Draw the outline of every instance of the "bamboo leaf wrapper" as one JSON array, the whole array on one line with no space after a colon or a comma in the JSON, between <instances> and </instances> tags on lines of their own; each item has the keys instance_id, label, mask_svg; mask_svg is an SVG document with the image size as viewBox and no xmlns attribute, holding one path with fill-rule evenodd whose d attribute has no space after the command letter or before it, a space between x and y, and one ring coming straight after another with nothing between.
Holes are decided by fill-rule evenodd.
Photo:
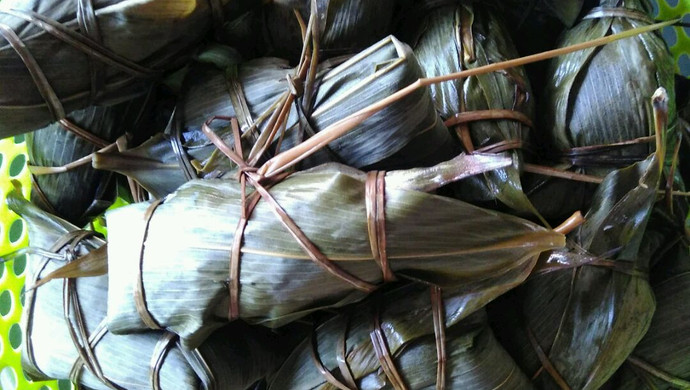
<instances>
[{"instance_id":1,"label":"bamboo leaf wrapper","mask_svg":"<svg viewBox=\"0 0 690 390\"><path fill-rule=\"evenodd\" d=\"M178 108L179 116L175 121L182 135L183 157L204 167L204 172L193 171L187 177L222 176L234 167L225 159L212 158L215 148L200 131L202 124L213 116L237 117L243 131L243 140L251 147L257 138L267 130L269 119L282 95L289 91L287 76L293 72L283 60L267 58L250 61L226 72L207 65L198 66L189 75L185 94ZM411 84L422 76L421 69L409 47L392 37L388 37L336 67L328 62L321 65L315 86L314 108L301 106L301 100L290 108L290 113L285 122L285 134L279 149L273 148L269 153L286 150L341 119ZM342 137L330 143L327 151L302 163L302 169L333 160L362 169L397 169L431 165L451 159L458 153L450 134L436 113L427 90L421 89L374 115ZM156 174L156 164L172 168L179 164L180 155L168 141L159 138L137 149L119 154L107 153L97 155L94 161L95 168L113 170L133 177L153 193L163 196L186 181L180 172L162 177ZM231 131L221 120L210 125L229 145L234 144Z\"/></svg>"},{"instance_id":2,"label":"bamboo leaf wrapper","mask_svg":"<svg viewBox=\"0 0 690 390\"><path fill-rule=\"evenodd\" d=\"M366 390L400 388L412 390L436 388L438 367L437 342L445 343L446 353L444 376L445 389L532 389L530 381L495 339L487 324L485 312L479 308L492 293L488 291L446 290L442 292L442 325L445 329L445 337L435 332L430 286L407 286L375 296L317 327L312 336L305 339L286 361L273 379L270 389L335 389L335 382L319 371L319 363L341 383L348 383L347 388ZM375 331L374 318L378 318L383 336L396 371L402 379L402 386L394 385L386 370L381 368L380 356L372 343L371 334ZM500 294L500 289L492 292Z\"/></svg>"},{"instance_id":3,"label":"bamboo leaf wrapper","mask_svg":"<svg viewBox=\"0 0 690 390\"><path fill-rule=\"evenodd\" d=\"M132 390L159 389L243 389L275 370L293 341L285 342L263 329L253 329L242 323L237 322L214 333L205 344L192 351L182 350L173 334L160 331L149 331L126 335L113 335L105 327L108 275L64 280L53 280L35 289L27 289L26 306L22 320L24 337L22 356L24 369L33 380L52 378L68 378L89 388L106 390L115 388ZM31 246L62 254L72 251L77 257L103 245L103 241L58 218L40 210L21 198L20 194L10 194L8 200L10 207L29 222ZM61 266L65 262L31 254L28 259L28 285ZM69 236L70 240L63 242L64 246L56 249L55 244ZM83 347L85 338L91 343L90 353ZM82 355L75 347L77 340L81 343ZM84 327L84 336L80 331L80 320ZM154 368L154 363L159 359L158 368ZM76 336L74 341L70 329Z\"/></svg>"},{"instance_id":4,"label":"bamboo leaf wrapper","mask_svg":"<svg viewBox=\"0 0 690 390\"><path fill-rule=\"evenodd\" d=\"M656 154L647 159L630 167L614 171L608 175L595 193L593 205L586 217L586 222L569 236L574 242L570 251L557 251L548 256L550 262L571 264L571 267L537 275L520 288L524 301L518 311L522 312L523 324L513 327L507 324L500 327L501 339L523 369L530 374L534 373L539 386L546 389L567 387L582 389L598 389L624 361L647 330L656 305L647 274L649 257L640 250L643 236L656 196L660 170ZM544 351L544 357L538 357L537 347ZM533 341L527 337L531 332Z\"/></svg>"},{"instance_id":5,"label":"bamboo leaf wrapper","mask_svg":"<svg viewBox=\"0 0 690 390\"><path fill-rule=\"evenodd\" d=\"M4 0L0 6L0 127L0 139L46 126L51 122L63 119L69 112L96 104L115 104L145 93L153 81L160 77L160 72L182 66L208 29L212 18L222 19L225 12L235 12L236 2L218 1L222 5L213 11L210 2L191 0L82 0L45 1Z\"/></svg>"},{"instance_id":6,"label":"bamboo leaf wrapper","mask_svg":"<svg viewBox=\"0 0 690 390\"><path fill-rule=\"evenodd\" d=\"M118 333L146 329L132 295L138 276L133 270L141 269L147 310L159 325L179 334L187 346L198 345L209 332L227 321L230 297L228 291L231 250L240 215L241 195L240 184L229 181L190 181L167 198L151 213L149 204L135 204L108 213L110 288L108 307L109 328ZM397 274L445 286L473 283L499 277L532 261L542 250L563 246L563 236L521 219L482 209L455 200L419 192L390 188L385 190L385 236L390 268ZM366 293L338 279L310 260L288 231L280 224L267 202L259 202L249 219L241 244L241 261L239 267L239 317L251 323L279 326L320 308L336 307L362 299ZM383 271L373 259L365 200L365 179L363 173L336 167L331 169L307 171L296 174L270 188L270 194L318 248L342 269L369 283L380 284ZM148 213L152 217L147 221L143 216Z\"/></svg>"}]
</instances>

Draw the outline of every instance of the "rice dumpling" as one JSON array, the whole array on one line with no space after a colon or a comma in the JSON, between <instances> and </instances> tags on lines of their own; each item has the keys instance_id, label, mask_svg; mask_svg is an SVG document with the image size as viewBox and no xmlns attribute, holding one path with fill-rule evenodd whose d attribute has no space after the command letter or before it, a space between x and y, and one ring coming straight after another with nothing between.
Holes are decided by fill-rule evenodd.
<instances>
[{"instance_id":1,"label":"rice dumpling","mask_svg":"<svg viewBox=\"0 0 690 390\"><path fill-rule=\"evenodd\" d=\"M672 58L661 36L656 33L646 33L630 39L621 40L596 49L587 49L556 58L550 64L543 108L544 129L548 129L554 152L554 157L575 167L583 168L587 173L603 176L616 167L623 167L644 159L653 149L653 139L650 125L652 121L649 100L657 88L662 87L668 91L669 97L668 117L671 125L675 123L674 67ZM600 0L600 6L591 10L583 20L565 34L559 46L564 46L612 34L628 28L652 24L652 19L647 14L652 10L647 0Z\"/></svg>"},{"instance_id":2,"label":"rice dumpling","mask_svg":"<svg viewBox=\"0 0 690 390\"><path fill-rule=\"evenodd\" d=\"M135 204L108 212L110 285L108 303L108 328L117 333L163 327L180 335L184 345L191 347L199 345L213 329L234 318L275 327L292 321L320 308L339 307L362 299L382 282L404 277L434 283L444 287L492 281L515 270L528 268L542 251L563 246L563 235L521 219L476 207L456 200L407 189L414 180L405 171L365 174L352 168L336 164L295 173L267 189L259 186L256 191L243 195L241 182L225 180L192 180L164 199L151 203ZM502 157L459 155L455 174L447 170L425 182L439 184L453 176L462 177L507 165ZM484 168L477 158L499 158L500 165ZM145 290L145 301L132 294L137 288ZM428 174L433 168L414 170L412 176ZM396 180L386 188L387 177ZM516 281L525 276L515 275Z\"/></svg>"},{"instance_id":3,"label":"rice dumpling","mask_svg":"<svg viewBox=\"0 0 690 390\"><path fill-rule=\"evenodd\" d=\"M300 26L293 11L298 11L304 20L308 20L314 3L318 17L317 29L318 45L322 58L355 53L369 46L392 32L393 18L396 7L397 0L379 0L375 1L359 0L273 0L263 8L263 28L269 50L268 54L288 59L293 62L298 61L302 48L302 38Z\"/></svg>"},{"instance_id":4,"label":"rice dumpling","mask_svg":"<svg viewBox=\"0 0 690 390\"><path fill-rule=\"evenodd\" d=\"M225 13L235 13L243 5L236 1L152 0L3 0L0 6L0 138L28 132L65 118L68 113L94 105L109 105L125 101L145 93L162 72L180 67L188 60L196 46L213 24L211 20L223 20Z\"/></svg>"},{"instance_id":5,"label":"rice dumpling","mask_svg":"<svg viewBox=\"0 0 690 390\"><path fill-rule=\"evenodd\" d=\"M654 203L659 182L661 161L656 154L643 161L609 174L595 192L593 205L585 217L586 222L568 236L573 242L568 251L555 251L544 258L545 269L551 271L537 274L519 288L522 302L518 310L520 319L516 325L508 313L506 324L497 319L495 328L506 348L528 375L533 375L539 388L598 389L618 369L647 331L655 308L655 303L647 272L650 255L640 249L647 223Z\"/></svg>"},{"instance_id":6,"label":"rice dumpling","mask_svg":"<svg viewBox=\"0 0 690 390\"><path fill-rule=\"evenodd\" d=\"M76 279L54 279L34 288L37 283L76 257L88 254L98 256L105 254L98 251L105 243L91 232L84 231L35 207L15 192L8 196L9 207L28 221L31 248L37 253L28 255L26 306L22 316L23 344L22 358L24 370L32 379L65 378L92 389L172 389L243 389L276 370L291 348L294 337L281 338L265 329L249 327L239 321L217 331L196 350L184 350L171 332L150 331L126 335L113 335L105 326L108 276L81 277Z\"/></svg>"},{"instance_id":7,"label":"rice dumpling","mask_svg":"<svg viewBox=\"0 0 690 390\"><path fill-rule=\"evenodd\" d=\"M292 71L283 60L268 58L253 60L224 71L204 64L189 73L186 93L177 108L179 117L172 122L178 129L182 153L176 152L164 141L151 142L137 150L121 153L119 158L112 153L99 154L94 160L94 168L113 170L132 177L153 193L164 195L191 178L224 175L228 167L212 159L215 148L201 133L200 128L211 117L237 117L243 132L242 139L252 146L260 136L280 125L271 119L291 88L288 78ZM292 105L283 125L284 131L268 154L286 150L341 119L415 82L422 74L416 59L408 46L390 36L334 68L332 61L322 64L315 85L313 107L304 107L300 100ZM450 135L435 111L426 89L420 89L369 118L345 135L328 144L327 151L304 162L301 168L307 168L329 161L337 161L361 169L397 169L431 165L448 160L458 153ZM156 179L155 165L175 165L167 155L190 161L180 165L189 167L185 175L176 174ZM214 121L209 124L230 146L235 143L226 121ZM170 135L171 142L175 142L174 129Z\"/></svg>"},{"instance_id":8,"label":"rice dumpling","mask_svg":"<svg viewBox=\"0 0 690 390\"><path fill-rule=\"evenodd\" d=\"M514 158L512 167L486 174L460 183L455 192L461 199L472 202L485 202L497 199L510 207L523 213L536 214L536 211L523 192L520 178L522 167L523 154L521 150L529 145L534 104L529 82L523 69L519 67L499 72L490 73L432 85L430 89L435 106L446 123L455 130L466 152L483 151L500 153ZM480 4L446 6L431 11L423 18L414 39L414 51L427 77L444 75L516 58L516 50L500 19Z\"/></svg>"},{"instance_id":9,"label":"rice dumpling","mask_svg":"<svg viewBox=\"0 0 690 390\"><path fill-rule=\"evenodd\" d=\"M85 109L76 111L68 115L69 123L54 123L45 128L30 133L26 136L30 170L33 174L32 201L43 209L69 221L78 226L83 226L110 206L115 199L115 175L110 172L93 170L90 163L63 170L59 169L87 156L109 145L113 148L115 140L127 132L136 132L142 124L149 124L145 120L147 105L144 99L138 98L131 101L112 106L104 107L93 106ZM66 126L72 128L77 125L77 133L67 130Z\"/></svg>"},{"instance_id":10,"label":"rice dumpling","mask_svg":"<svg viewBox=\"0 0 690 390\"><path fill-rule=\"evenodd\" d=\"M690 307L690 257L687 246L683 243L679 243L664 255L657 267L652 270L652 287L656 298L657 308L648 331L627 360L609 384L611 389L657 389L662 390L667 389L690 388L690 339L684 336L690 333Z\"/></svg>"},{"instance_id":11,"label":"rice dumpling","mask_svg":"<svg viewBox=\"0 0 690 390\"><path fill-rule=\"evenodd\" d=\"M540 106L543 132L540 141L549 147L545 152L551 160L559 163L555 167L602 178L613 169L624 167L647 157L654 149L652 110L648 102L657 88L664 87L670 96L668 112L670 128L674 125L676 114L674 98L674 68L673 59L659 33L652 32L612 43L596 49L588 49L555 58L550 62L546 72L544 97ZM574 27L566 31L559 43L560 47L610 35L626 29L652 24L654 20L649 16L651 9L648 0L599 0L599 6L594 8ZM558 209L541 207L549 204L561 206L559 210L567 214L590 204L595 185L543 177L534 177L527 186L533 203L545 214L558 214Z\"/></svg>"},{"instance_id":12,"label":"rice dumpling","mask_svg":"<svg viewBox=\"0 0 690 390\"><path fill-rule=\"evenodd\" d=\"M484 291L478 294L467 290L450 292L424 286L406 286L371 298L356 307L346 309L338 316L318 326L311 337L306 338L294 351L274 377L268 389L357 389L361 390L396 389L454 389L473 390L496 389L532 389L530 381L495 339L486 321L486 313L482 310L476 311L485 301ZM500 288L492 293L500 294Z\"/></svg>"}]
</instances>

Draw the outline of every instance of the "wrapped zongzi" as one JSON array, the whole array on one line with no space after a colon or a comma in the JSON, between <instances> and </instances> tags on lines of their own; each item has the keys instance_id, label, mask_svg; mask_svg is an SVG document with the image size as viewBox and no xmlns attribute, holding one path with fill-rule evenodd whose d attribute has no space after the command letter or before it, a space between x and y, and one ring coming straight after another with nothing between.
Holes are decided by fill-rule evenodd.
<instances>
[{"instance_id":1,"label":"wrapped zongzi","mask_svg":"<svg viewBox=\"0 0 690 390\"><path fill-rule=\"evenodd\" d=\"M652 286L657 304L657 308L648 331L625 363L610 382L610 389L642 390L653 389L663 390L670 389L690 389L690 338L686 337L690 332L690 257L687 246L683 243L679 243L670 250L652 271Z\"/></svg>"},{"instance_id":2,"label":"wrapped zongzi","mask_svg":"<svg viewBox=\"0 0 690 390\"><path fill-rule=\"evenodd\" d=\"M81 277L76 279L50 279L54 272L78 256L104 256L103 240L37 208L16 193L8 195L9 207L28 221L31 247L36 254L30 254L28 260L26 304L22 317L23 345L22 357L24 370L32 379L65 378L92 389L171 389L245 389L254 382L272 373L285 357L296 337L280 338L261 328L254 329L238 321L217 331L196 350L182 349L175 335L162 331L150 331L127 335L113 335L105 327L108 276Z\"/></svg>"},{"instance_id":3,"label":"wrapped zongzi","mask_svg":"<svg viewBox=\"0 0 690 390\"><path fill-rule=\"evenodd\" d=\"M221 22L226 13L231 13L241 6L238 1L218 0L210 1L178 0L3 0L0 4L0 138L35 130L62 119L72 111L96 104L115 104L145 93L153 81L161 77L161 72L183 66L215 20Z\"/></svg>"},{"instance_id":4,"label":"wrapped zongzi","mask_svg":"<svg viewBox=\"0 0 690 390\"><path fill-rule=\"evenodd\" d=\"M655 33L647 33L632 38L618 41L596 49L587 49L556 58L551 62L543 107L544 128L548 130L554 149L555 157L576 167L585 168L587 173L604 175L614 167L622 167L643 159L653 150L651 107L648 102L657 88L664 87L669 95L668 115L670 124L675 123L674 71L673 60L662 38ZM564 46L616 33L625 29L651 24L652 20L648 15L651 9L646 0L600 0L600 7L595 8L578 24L566 33L559 45Z\"/></svg>"},{"instance_id":5,"label":"wrapped zongzi","mask_svg":"<svg viewBox=\"0 0 690 390\"><path fill-rule=\"evenodd\" d=\"M523 192L520 178L523 158L522 148L528 148L534 105L529 82L523 69L519 67L432 85L430 91L436 107L446 124L455 130L466 152L482 151L500 153L514 159L511 167L461 182L455 193L462 199L473 202L499 200L508 206L523 213L535 213L534 208ZM438 76L508 60L517 57L515 48L501 21L485 7L477 4L445 6L431 11L423 18L414 39L414 51L427 77Z\"/></svg>"},{"instance_id":6,"label":"wrapped zongzi","mask_svg":"<svg viewBox=\"0 0 690 390\"><path fill-rule=\"evenodd\" d=\"M223 71L208 65L200 65L188 75L188 87L177 109L179 116L173 120L173 126L179 126L179 152L175 152L175 131L168 137L160 137L136 150L116 155L112 153L96 155L93 167L117 171L134 178L153 193L164 195L191 178L222 175L231 166L226 159L216 159L215 147L201 134L200 127L213 116L236 117L243 131L242 139L247 142L246 154L251 155L250 150L258 138L277 125L272 119L291 90L290 79L292 72L285 61L270 58L250 61ZM315 85L313 107L303 107L301 98L291 106L284 122L284 134L278 137L269 153L288 149L351 114L410 85L423 75L410 47L390 36L334 68L331 62L322 63ZM453 140L435 111L427 90L420 89L367 119L347 134L329 143L326 153L303 162L303 169L328 161L336 161L361 169L397 169L431 165L448 160L457 154ZM214 121L209 124L228 144L234 144L232 132L225 121ZM179 159L184 170L163 177L155 173L156 166L175 167Z\"/></svg>"},{"instance_id":7,"label":"wrapped zongzi","mask_svg":"<svg viewBox=\"0 0 690 390\"><path fill-rule=\"evenodd\" d=\"M647 330L654 312L655 302L647 274L649 255L640 250L643 234L656 197L660 173L660 160L654 155L641 162L609 174L594 195L594 204L585 217L586 222L568 236L573 242L569 251L556 251L545 257L544 273L539 273L518 289L523 303L516 309L519 320L506 313L498 313L496 321L496 329L500 339L519 364L529 375L533 375L540 388L598 389L626 359Z\"/></svg>"},{"instance_id":8,"label":"wrapped zongzi","mask_svg":"<svg viewBox=\"0 0 690 390\"><path fill-rule=\"evenodd\" d=\"M649 101L657 88L664 87L669 95L668 121L673 126L676 115L674 92L674 69L673 60L661 36L654 31L628 39L617 41L599 48L586 49L555 58L549 64L546 76L544 96L540 105L543 133L542 141L551 149L546 151L550 159L559 163L558 168L602 178L613 169L624 167L643 159L654 150L652 110ZM566 32L559 43L561 47L613 34L627 29L653 24L650 14L651 8L647 0L600 0L598 7L594 8L574 27ZM570 213L589 205L593 188L592 184L542 177L534 180L530 186L530 197L539 210L546 214Z\"/></svg>"},{"instance_id":9,"label":"wrapped zongzi","mask_svg":"<svg viewBox=\"0 0 690 390\"><path fill-rule=\"evenodd\" d=\"M361 390L398 389L418 390L423 389L469 390L502 389L532 389L530 381L495 339L488 325L485 312L477 309L491 297L500 294L507 286L493 288L489 284L486 290L442 291L434 287L410 286L375 296L358 306L345 309L342 314L318 326L311 337L304 340L289 357L272 380L270 390L291 389L357 389Z\"/></svg>"},{"instance_id":10,"label":"wrapped zongzi","mask_svg":"<svg viewBox=\"0 0 690 390\"><path fill-rule=\"evenodd\" d=\"M115 199L115 175L110 172L93 170L87 156L103 148L116 149L115 140L126 133L136 132L143 124L152 125L146 119L148 106L144 99L137 98L131 101L113 106L103 107L93 106L83 110L76 111L68 115L69 123L54 123L47 127L27 134L27 148L29 160L29 168L33 175L33 183L31 200L41 208L69 221L78 226L83 226L110 206ZM64 126L76 127L76 132L68 131ZM81 159L86 159L82 165L73 164Z\"/></svg>"},{"instance_id":11,"label":"wrapped zongzi","mask_svg":"<svg viewBox=\"0 0 690 390\"><path fill-rule=\"evenodd\" d=\"M516 269L525 269L541 251L563 246L563 235L518 218L475 207L456 200L411 190L409 175L403 171L365 173L336 164L293 174L284 180L244 196L241 183L222 180L192 180L161 201L131 205L108 212L110 285L108 304L109 329L118 333L160 327L179 333L186 346L197 346L213 330L237 316L249 322L277 326L289 322L320 308L341 306L361 299L383 281L393 280L395 276L423 280L444 286L469 284L499 278ZM453 176L460 177L506 166L506 158L460 155L454 161L460 169L425 178L425 186L438 186ZM499 159L500 165L482 167L482 159ZM425 175L437 168L425 168L413 173Z\"/></svg>"}]
</instances>

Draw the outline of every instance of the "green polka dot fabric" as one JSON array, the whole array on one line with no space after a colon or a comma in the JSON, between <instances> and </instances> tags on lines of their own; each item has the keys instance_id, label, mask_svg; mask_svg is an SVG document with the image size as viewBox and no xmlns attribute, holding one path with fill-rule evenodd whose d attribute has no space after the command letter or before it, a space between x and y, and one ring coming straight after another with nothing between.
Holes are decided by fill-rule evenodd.
<instances>
[{"instance_id":1,"label":"green polka dot fabric","mask_svg":"<svg viewBox=\"0 0 690 390\"><path fill-rule=\"evenodd\" d=\"M33 382L26 379L20 365L20 353L22 342L22 332L19 324L24 302L24 275L26 267L26 256L21 256L0 266L0 390L31 390L35 389L46 390L65 390L74 388L69 381ZM0 140L0 209L0 254L7 254L26 246L28 242L27 229L23 221L7 209L5 196L12 188L11 180L16 180L20 182L25 196L29 196L30 186L30 180L26 164L26 148L23 136L18 136L10 139Z\"/></svg>"},{"instance_id":2,"label":"green polka dot fabric","mask_svg":"<svg viewBox=\"0 0 690 390\"><path fill-rule=\"evenodd\" d=\"M18 257L13 261L0 265L0 390L70 390L76 388L68 381L63 380L48 382L31 382L25 377L20 364L20 352L22 341L22 333L19 323L23 304L24 274L26 263L25 257ZM27 230L22 220L8 210L5 201L5 194L12 189L11 180L18 180L22 185L24 195L28 197L30 189L30 180L26 164L26 149L23 136L18 136L10 139L0 140L0 255L14 252L28 244ZM690 78L690 27L668 27L661 31L674 56L677 66L677 73ZM655 4L655 18L662 20L681 18L683 22L690 24L690 0L662 0Z\"/></svg>"},{"instance_id":3,"label":"green polka dot fabric","mask_svg":"<svg viewBox=\"0 0 690 390\"><path fill-rule=\"evenodd\" d=\"M675 58L676 64L676 72L685 77L690 78L690 27L667 27L662 30L663 36ZM668 20L680 18L683 23L690 24L690 0L660 0L652 2L655 8L655 17L660 20Z\"/></svg>"}]
</instances>

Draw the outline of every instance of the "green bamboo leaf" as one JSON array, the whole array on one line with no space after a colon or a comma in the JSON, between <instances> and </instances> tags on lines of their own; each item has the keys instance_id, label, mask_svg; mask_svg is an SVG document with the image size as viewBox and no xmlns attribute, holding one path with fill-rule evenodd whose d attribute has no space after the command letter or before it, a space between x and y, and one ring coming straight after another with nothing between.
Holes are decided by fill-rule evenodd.
<instances>
[{"instance_id":1,"label":"green bamboo leaf","mask_svg":"<svg viewBox=\"0 0 690 390\"><path fill-rule=\"evenodd\" d=\"M69 265L83 266L79 260L64 264L31 253L27 258L27 284L34 287L26 291L22 325L23 332L22 355L24 372L33 380L43 380L49 378L70 378L74 364L82 368L75 380L80 386L103 390L112 389L114 385L129 389L152 389L151 360L159 355L161 366L158 377L161 389L174 389L245 388L274 371L303 333L300 327L291 328L292 336L282 337L265 329L254 329L238 321L215 332L197 350L189 351L181 348L174 335L161 331L151 331L121 336L112 334L105 328L106 308L109 280L108 274L65 280L56 277L75 276ZM70 223L46 213L22 198L20 193L10 193L7 198L10 208L26 220L29 228L30 246L49 250L67 235L78 236L82 231ZM96 237L87 237L70 248L74 254L101 261L107 251L103 241ZM94 360L99 363L96 371L82 366L88 353L83 351L84 340L79 334L79 318L83 319L84 330L88 338L92 338ZM65 302L65 291L74 291L75 301ZM161 348L163 342L170 343L164 354ZM70 329L75 329L77 341L73 340ZM64 254L67 247L56 251ZM69 308L66 316L64 306ZM66 246L72 246L69 239Z\"/></svg>"},{"instance_id":2,"label":"green bamboo leaf","mask_svg":"<svg viewBox=\"0 0 690 390\"><path fill-rule=\"evenodd\" d=\"M575 242L571 251L552 260L568 266L563 270L536 275L521 288L523 324L513 329L501 327L502 339L514 344L508 348L521 366L529 374L538 373L537 382L541 388L559 388L546 370L539 370L544 364L538 359L534 348L524 335L531 331L550 363L570 388L587 389L598 389L625 360L648 329L655 306L655 300L645 271L648 267L649 256L641 250L642 240L656 196L659 180L659 163L655 154L647 159L628 168L611 172L594 194L593 206L585 217L586 222L568 237Z\"/></svg>"},{"instance_id":3,"label":"green bamboo leaf","mask_svg":"<svg viewBox=\"0 0 690 390\"><path fill-rule=\"evenodd\" d=\"M193 0L94 0L91 8L78 13L78 0L69 0L45 3L39 1L3 0L0 22L4 27L1 34L0 59L7 67L0 77L0 139L47 126L51 122L64 118L66 114L93 104L110 105L122 102L144 93L163 72L178 68L188 61L196 46L214 23L210 3ZM221 0L220 19L238 14L251 2Z\"/></svg>"},{"instance_id":4,"label":"green bamboo leaf","mask_svg":"<svg viewBox=\"0 0 690 390\"><path fill-rule=\"evenodd\" d=\"M144 326L135 307L132 293L139 261L143 261L143 275L148 309L163 326L180 334L186 345L197 345L212 328L227 321L230 252L240 216L241 196L239 184L233 181L195 180L184 185L157 207L149 223L143 217L149 204L137 204L114 210L107 214L109 230L109 265L113 279L109 302L109 328L118 333L140 330ZM402 276L445 286L473 283L492 279L534 263L540 251L563 246L563 236L518 218L482 209L451 199L415 191L387 188L385 202L387 254L392 270ZM365 293L338 279L311 261L292 235L280 224L268 203L259 202L246 227L241 248L239 311L241 319L278 327L320 308L341 306L362 299ZM270 193L310 240L339 267L365 281L378 284L382 277L380 267L374 262L368 233L364 175L349 168L336 168L299 172L270 188ZM170 298L176 299L177 305L170 305Z\"/></svg>"},{"instance_id":5,"label":"green bamboo leaf","mask_svg":"<svg viewBox=\"0 0 690 390\"><path fill-rule=\"evenodd\" d=\"M382 331L394 363L406 386L410 390L434 388L437 378L437 352L429 287L417 286L406 286L367 300L361 304L343 311L340 315L318 326L313 337L316 345L312 345L312 337L308 338L299 345L282 366L268 387L272 390L287 389L334 389L316 366L312 354L313 349L325 368L337 378L343 378L345 363L358 389L367 390L391 388L391 383L382 370L370 338L373 317L378 307ZM495 339L486 321L486 315L478 302L500 291L462 289L443 291L443 304L446 351L445 389L529 389L533 386ZM341 344L346 348L341 358Z\"/></svg>"},{"instance_id":6,"label":"green bamboo leaf","mask_svg":"<svg viewBox=\"0 0 690 390\"><path fill-rule=\"evenodd\" d=\"M657 308L648 331L633 352L628 360L611 380L611 389L648 389L650 383L656 389L683 389L690 388L690 365L687 358L690 348L690 344L686 337L678 337L687 333L690 326L688 315L690 302L690 258L687 246L681 243L663 255L657 267L653 270L652 285L657 304Z\"/></svg>"},{"instance_id":7,"label":"green bamboo leaf","mask_svg":"<svg viewBox=\"0 0 690 390\"><path fill-rule=\"evenodd\" d=\"M501 21L484 7L477 4L447 6L429 12L422 20L414 39L414 50L427 77L438 76L516 58L517 52ZM528 119L533 116L534 106L529 82L523 69L519 67L502 72L496 72L433 85L429 87L436 107L443 119L453 118L458 113L491 110L510 110ZM513 157L513 167L487 173L484 177L479 177L460 183L455 191L460 199L477 202L497 199L513 209L525 213L539 215L523 191L520 176L522 168L522 153L518 150L523 146L500 154ZM479 149L503 142L529 143L529 126L519 120L501 119L471 121L467 126L474 149Z\"/></svg>"}]
</instances>

